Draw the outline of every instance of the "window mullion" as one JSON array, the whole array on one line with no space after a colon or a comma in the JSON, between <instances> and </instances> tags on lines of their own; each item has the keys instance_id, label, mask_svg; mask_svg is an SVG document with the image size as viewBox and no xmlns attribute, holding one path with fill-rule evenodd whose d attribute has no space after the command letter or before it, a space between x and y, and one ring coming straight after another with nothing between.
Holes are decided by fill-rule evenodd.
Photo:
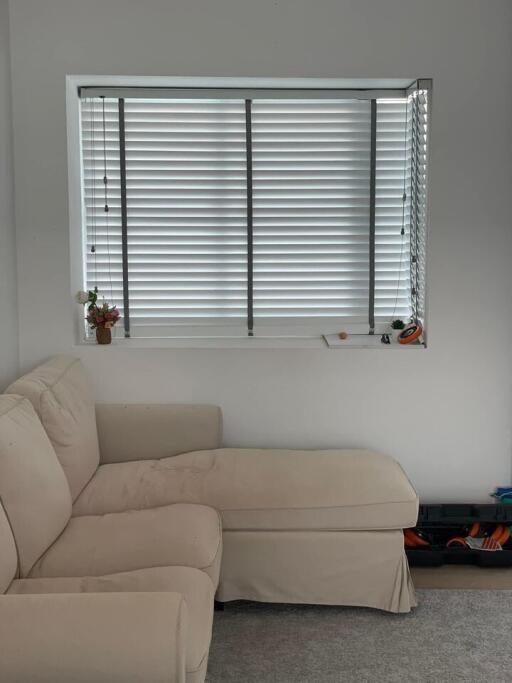
<instances>
[{"instance_id":1,"label":"window mullion","mask_svg":"<svg viewBox=\"0 0 512 683\"><path fill-rule=\"evenodd\" d=\"M375 216L376 194L376 156L377 110L377 101L372 98L371 103L370 136L370 169L369 186L370 184L369 197L370 204L369 211L369 308L368 312L369 328L369 334L373 335L375 331Z\"/></svg>"},{"instance_id":2,"label":"window mullion","mask_svg":"<svg viewBox=\"0 0 512 683\"><path fill-rule=\"evenodd\" d=\"M246 185L247 207L247 328L249 336L253 336L253 180L252 157L252 101L246 98L245 103L246 127Z\"/></svg>"},{"instance_id":3,"label":"window mullion","mask_svg":"<svg viewBox=\"0 0 512 683\"><path fill-rule=\"evenodd\" d=\"M128 260L127 201L126 176L126 150L125 129L124 98L118 98L119 128L119 149L120 171L120 188L121 210L122 263L123 297L123 313L124 337L130 337L130 320L129 297Z\"/></svg>"}]
</instances>

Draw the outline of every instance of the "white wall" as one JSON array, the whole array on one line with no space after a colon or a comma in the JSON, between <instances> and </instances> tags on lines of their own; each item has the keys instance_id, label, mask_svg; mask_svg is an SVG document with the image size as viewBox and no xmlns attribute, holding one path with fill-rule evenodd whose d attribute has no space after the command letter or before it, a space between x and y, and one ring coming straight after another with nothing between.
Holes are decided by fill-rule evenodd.
<instances>
[{"instance_id":1,"label":"white wall","mask_svg":"<svg viewBox=\"0 0 512 683\"><path fill-rule=\"evenodd\" d=\"M506 0L175 0L17 0L11 4L19 270L21 362L24 370L58 350L79 354L94 375L100 400L149 401L212 401L224 408L227 444L306 446L358 446L374 448L396 455L425 499L483 499L495 484L511 482L511 339L512 236L510 213L512 127L511 50L512 3ZM432 133L429 350L417 352L354 350L269 351L129 349L73 346L69 279L65 99L65 75L81 73L143 75L321 77L434 77L434 113Z\"/></svg>"},{"instance_id":2,"label":"white wall","mask_svg":"<svg viewBox=\"0 0 512 683\"><path fill-rule=\"evenodd\" d=\"M18 373L18 324L16 294L16 261L12 143L11 96L10 81L9 26L9 15L8 0L0 0L0 392Z\"/></svg>"}]
</instances>

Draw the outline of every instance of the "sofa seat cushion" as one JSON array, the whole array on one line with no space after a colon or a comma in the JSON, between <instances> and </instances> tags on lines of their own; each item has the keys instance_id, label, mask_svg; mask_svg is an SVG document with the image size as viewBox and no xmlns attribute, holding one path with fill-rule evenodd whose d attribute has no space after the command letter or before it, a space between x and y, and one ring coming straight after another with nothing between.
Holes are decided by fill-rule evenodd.
<instances>
[{"instance_id":1,"label":"sofa seat cushion","mask_svg":"<svg viewBox=\"0 0 512 683\"><path fill-rule=\"evenodd\" d=\"M416 525L418 504L417 495L398 463L388 456L363 450L331 450L303 451L268 449L227 449L198 451L163 459L102 465L74 505L74 515L96 514L182 502L210 505L221 512L224 529L231 530L348 530L397 529Z\"/></svg>"},{"instance_id":2,"label":"sofa seat cushion","mask_svg":"<svg viewBox=\"0 0 512 683\"><path fill-rule=\"evenodd\" d=\"M195 568L180 566L150 568L95 577L48 578L15 580L11 585L8 593L21 595L32 594L63 593L144 592L160 592L167 591L181 593L187 605L188 619L186 658L187 673L199 670L207 656L211 637L213 611L214 589L212 582L205 573Z\"/></svg>"},{"instance_id":3,"label":"sofa seat cushion","mask_svg":"<svg viewBox=\"0 0 512 683\"><path fill-rule=\"evenodd\" d=\"M52 444L68 480L73 501L92 476L99 464L99 449L96 422L94 397L84 369L79 359L62 355L53 358L17 380L8 388L7 393L19 394L30 400L37 413Z\"/></svg>"},{"instance_id":4,"label":"sofa seat cushion","mask_svg":"<svg viewBox=\"0 0 512 683\"><path fill-rule=\"evenodd\" d=\"M72 518L63 533L34 566L30 574L30 578L96 576L153 567L183 565L200 569L209 575L216 588L220 569L221 549L221 528L219 514L211 508L200 505L179 504L137 511Z\"/></svg>"}]
</instances>

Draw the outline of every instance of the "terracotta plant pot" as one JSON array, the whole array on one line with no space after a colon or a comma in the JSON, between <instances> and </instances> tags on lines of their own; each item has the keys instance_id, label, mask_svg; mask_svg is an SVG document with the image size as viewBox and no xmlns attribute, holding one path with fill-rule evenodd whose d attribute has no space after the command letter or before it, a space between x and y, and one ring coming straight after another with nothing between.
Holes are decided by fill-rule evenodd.
<instances>
[{"instance_id":1,"label":"terracotta plant pot","mask_svg":"<svg viewBox=\"0 0 512 683\"><path fill-rule=\"evenodd\" d=\"M111 328L101 327L96 327L96 335L97 343L103 345L107 344L111 344L112 339Z\"/></svg>"}]
</instances>

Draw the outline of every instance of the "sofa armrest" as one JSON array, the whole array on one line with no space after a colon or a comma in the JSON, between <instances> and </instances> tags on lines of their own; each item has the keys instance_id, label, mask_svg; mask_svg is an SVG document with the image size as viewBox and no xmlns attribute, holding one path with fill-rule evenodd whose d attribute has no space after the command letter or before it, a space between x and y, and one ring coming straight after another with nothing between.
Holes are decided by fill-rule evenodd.
<instances>
[{"instance_id":1,"label":"sofa armrest","mask_svg":"<svg viewBox=\"0 0 512 683\"><path fill-rule=\"evenodd\" d=\"M222 440L222 414L219 407L210 405L160 404L96 404L96 415L101 463L110 463L148 459L158 459L186 452L219 448Z\"/></svg>"},{"instance_id":2,"label":"sofa armrest","mask_svg":"<svg viewBox=\"0 0 512 683\"><path fill-rule=\"evenodd\" d=\"M134 683L141 681L148 683L185 683L186 606L180 593L92 593L87 594L0 595L0 680L12 683L53 683L66 681L76 683Z\"/></svg>"}]
</instances>

